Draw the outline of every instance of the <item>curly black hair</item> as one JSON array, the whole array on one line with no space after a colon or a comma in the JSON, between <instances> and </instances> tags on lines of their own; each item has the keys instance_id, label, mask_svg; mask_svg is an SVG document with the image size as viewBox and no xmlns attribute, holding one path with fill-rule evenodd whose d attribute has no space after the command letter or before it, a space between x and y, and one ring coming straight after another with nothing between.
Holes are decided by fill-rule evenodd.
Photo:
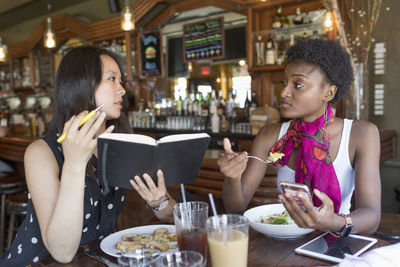
<instances>
[{"instance_id":1,"label":"curly black hair","mask_svg":"<svg viewBox=\"0 0 400 267\"><path fill-rule=\"evenodd\" d=\"M327 81L331 84L337 86L337 92L333 99L329 102L334 103L339 101L349 88L353 80L353 69L351 63L350 56L340 44L332 40L314 39L307 39L299 41L288 49L286 63L308 63L319 67L320 71L325 74Z\"/></svg>"}]
</instances>

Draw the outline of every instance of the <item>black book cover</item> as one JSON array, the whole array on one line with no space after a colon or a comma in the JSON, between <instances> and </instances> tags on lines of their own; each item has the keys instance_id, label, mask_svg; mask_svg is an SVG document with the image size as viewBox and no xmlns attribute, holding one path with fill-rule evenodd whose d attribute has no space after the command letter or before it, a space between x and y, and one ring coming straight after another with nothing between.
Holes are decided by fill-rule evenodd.
<instances>
[{"instance_id":1,"label":"black book cover","mask_svg":"<svg viewBox=\"0 0 400 267\"><path fill-rule=\"evenodd\" d=\"M194 181L197 177L203 158L208 146L210 139L209 135L205 133L195 134L179 134L167 136L157 140L147 136L134 134L127 134L112 133L100 135L98 139L98 168L100 176L100 180L104 189L103 194L108 193L108 186L116 186L129 189L133 189L129 181L137 174L140 178L145 173L149 174L156 183L157 179L156 173L158 169L163 170L166 186L176 185L182 183L189 183Z\"/></svg>"}]
</instances>

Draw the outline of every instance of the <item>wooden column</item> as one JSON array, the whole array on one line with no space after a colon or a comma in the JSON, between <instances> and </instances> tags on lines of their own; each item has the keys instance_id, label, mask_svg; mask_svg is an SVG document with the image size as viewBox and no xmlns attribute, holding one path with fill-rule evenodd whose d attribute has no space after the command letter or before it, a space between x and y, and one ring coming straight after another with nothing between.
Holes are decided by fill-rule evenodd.
<instances>
[{"instance_id":1,"label":"wooden column","mask_svg":"<svg viewBox=\"0 0 400 267\"><path fill-rule=\"evenodd\" d=\"M30 51L28 55L28 59L30 71L30 79L32 88L34 88L36 86L35 81L36 83L35 79L35 75L34 60L34 52L32 51Z\"/></svg>"},{"instance_id":2,"label":"wooden column","mask_svg":"<svg viewBox=\"0 0 400 267\"><path fill-rule=\"evenodd\" d=\"M127 81L132 81L133 77L132 73L132 69L131 67L133 63L132 60L132 47L131 34L129 31L125 32L126 50L126 67L125 65L127 77Z\"/></svg>"},{"instance_id":3,"label":"wooden column","mask_svg":"<svg viewBox=\"0 0 400 267\"><path fill-rule=\"evenodd\" d=\"M14 88L14 84L13 69L13 60L10 56L9 59L9 63L10 79L10 89Z\"/></svg>"}]
</instances>

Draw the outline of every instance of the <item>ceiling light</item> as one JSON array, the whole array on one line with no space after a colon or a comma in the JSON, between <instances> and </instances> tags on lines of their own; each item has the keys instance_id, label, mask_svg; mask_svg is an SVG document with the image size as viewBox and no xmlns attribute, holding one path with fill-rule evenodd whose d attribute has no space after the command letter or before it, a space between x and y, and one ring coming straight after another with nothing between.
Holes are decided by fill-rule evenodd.
<instances>
[{"instance_id":1,"label":"ceiling light","mask_svg":"<svg viewBox=\"0 0 400 267\"><path fill-rule=\"evenodd\" d=\"M51 28L51 19L49 15L51 7L51 6L48 2L48 7L47 14L48 12L47 25L47 30L44 35L44 46L47 48L53 48L56 46L55 35Z\"/></svg>"},{"instance_id":2,"label":"ceiling light","mask_svg":"<svg viewBox=\"0 0 400 267\"><path fill-rule=\"evenodd\" d=\"M135 29L134 16L129 5L129 0L126 0L125 2L125 6L121 14L121 29L125 31L130 31Z\"/></svg>"},{"instance_id":3,"label":"ceiling light","mask_svg":"<svg viewBox=\"0 0 400 267\"><path fill-rule=\"evenodd\" d=\"M328 32L333 30L333 16L332 12L328 11L324 14L324 16L322 24L323 29Z\"/></svg>"},{"instance_id":4,"label":"ceiling light","mask_svg":"<svg viewBox=\"0 0 400 267\"><path fill-rule=\"evenodd\" d=\"M7 50L6 52L7 47L6 46L2 44L2 39L0 36L0 62L6 62L7 58Z\"/></svg>"},{"instance_id":5,"label":"ceiling light","mask_svg":"<svg viewBox=\"0 0 400 267\"><path fill-rule=\"evenodd\" d=\"M55 35L51 29L51 19L49 16L47 19L47 24L48 28L46 32L45 31L44 42L44 46L48 48L54 48L56 45L55 39Z\"/></svg>"}]
</instances>

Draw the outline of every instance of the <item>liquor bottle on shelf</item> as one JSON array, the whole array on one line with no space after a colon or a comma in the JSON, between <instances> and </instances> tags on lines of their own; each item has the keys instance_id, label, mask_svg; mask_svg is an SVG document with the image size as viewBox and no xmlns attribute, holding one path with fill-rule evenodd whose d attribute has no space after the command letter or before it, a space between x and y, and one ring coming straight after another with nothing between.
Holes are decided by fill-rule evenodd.
<instances>
[{"instance_id":1,"label":"liquor bottle on shelf","mask_svg":"<svg viewBox=\"0 0 400 267\"><path fill-rule=\"evenodd\" d=\"M199 102L196 96L195 98L192 106L193 112L192 110L193 116L197 116L198 114L199 106Z\"/></svg>"},{"instance_id":2,"label":"liquor bottle on shelf","mask_svg":"<svg viewBox=\"0 0 400 267\"><path fill-rule=\"evenodd\" d=\"M182 116L183 105L183 101L180 95L179 98L176 102L176 112L178 116Z\"/></svg>"},{"instance_id":3,"label":"liquor bottle on shelf","mask_svg":"<svg viewBox=\"0 0 400 267\"><path fill-rule=\"evenodd\" d=\"M281 17L282 8L280 5L277 10L277 14L274 16L272 24L272 28L277 29L277 28L281 28L282 26L282 15Z\"/></svg>"},{"instance_id":4,"label":"liquor bottle on shelf","mask_svg":"<svg viewBox=\"0 0 400 267\"><path fill-rule=\"evenodd\" d=\"M312 24L313 22L310 12L309 14L308 12L305 16L304 21L305 24Z\"/></svg>"},{"instance_id":5,"label":"liquor bottle on shelf","mask_svg":"<svg viewBox=\"0 0 400 267\"><path fill-rule=\"evenodd\" d=\"M308 39L308 35L307 32L303 32L303 37L302 38L303 40Z\"/></svg>"},{"instance_id":6,"label":"liquor bottle on shelf","mask_svg":"<svg viewBox=\"0 0 400 267\"><path fill-rule=\"evenodd\" d=\"M226 118L225 114L224 116L223 114L222 117L220 124L220 128L221 132L228 132L230 127L229 122Z\"/></svg>"},{"instance_id":7,"label":"liquor bottle on shelf","mask_svg":"<svg viewBox=\"0 0 400 267\"><path fill-rule=\"evenodd\" d=\"M297 7L296 10L296 15L293 19L293 24L298 25L303 24L304 20L303 14L301 13L300 8L301 7Z\"/></svg>"},{"instance_id":8,"label":"liquor bottle on shelf","mask_svg":"<svg viewBox=\"0 0 400 267\"><path fill-rule=\"evenodd\" d=\"M223 97L222 96L222 92L221 90L219 91L218 104L217 111L218 115L222 116L225 112L225 103L226 103Z\"/></svg>"},{"instance_id":9,"label":"liquor bottle on shelf","mask_svg":"<svg viewBox=\"0 0 400 267\"><path fill-rule=\"evenodd\" d=\"M260 66L264 65L265 61L265 45L263 41L262 42L262 38L259 34L259 36L257 36L257 40L255 44L256 48L256 65Z\"/></svg>"},{"instance_id":10,"label":"liquor bottle on shelf","mask_svg":"<svg viewBox=\"0 0 400 267\"><path fill-rule=\"evenodd\" d=\"M285 58L286 54L286 50L288 49L287 44L288 46L288 40L285 40L283 35L282 35L278 43L277 48L277 63L278 65L282 64Z\"/></svg>"},{"instance_id":11,"label":"liquor bottle on shelf","mask_svg":"<svg viewBox=\"0 0 400 267\"><path fill-rule=\"evenodd\" d=\"M291 26L289 18L289 16L284 16L282 20L282 27L285 28L289 27Z\"/></svg>"},{"instance_id":12,"label":"liquor bottle on shelf","mask_svg":"<svg viewBox=\"0 0 400 267\"><path fill-rule=\"evenodd\" d=\"M198 106L197 106L198 108L197 112L198 116L202 116L202 111L204 104L203 96L202 93L199 93L198 96Z\"/></svg>"},{"instance_id":13,"label":"liquor bottle on shelf","mask_svg":"<svg viewBox=\"0 0 400 267\"><path fill-rule=\"evenodd\" d=\"M249 110L249 115L251 115L251 112L257 108L258 106L257 101L256 97L257 99L257 93L254 91L252 91L251 94L251 100Z\"/></svg>"},{"instance_id":14,"label":"liquor bottle on shelf","mask_svg":"<svg viewBox=\"0 0 400 267\"><path fill-rule=\"evenodd\" d=\"M313 39L319 39L318 30L314 30L313 33L312 37L310 38Z\"/></svg>"},{"instance_id":15,"label":"liquor bottle on shelf","mask_svg":"<svg viewBox=\"0 0 400 267\"><path fill-rule=\"evenodd\" d=\"M226 104L225 108L225 112L228 118L231 118L233 115L234 102L232 94L232 92L229 92L229 96L227 101Z\"/></svg>"},{"instance_id":16,"label":"liquor bottle on shelf","mask_svg":"<svg viewBox=\"0 0 400 267\"><path fill-rule=\"evenodd\" d=\"M210 116L215 113L217 113L217 100L215 96L215 92L213 89L212 94L209 107L209 112Z\"/></svg>"},{"instance_id":17,"label":"liquor bottle on shelf","mask_svg":"<svg viewBox=\"0 0 400 267\"><path fill-rule=\"evenodd\" d=\"M290 37L289 46L291 46L295 44L295 39L294 34L290 34Z\"/></svg>"},{"instance_id":18,"label":"liquor bottle on shelf","mask_svg":"<svg viewBox=\"0 0 400 267\"><path fill-rule=\"evenodd\" d=\"M266 52L266 62L264 62L268 65L272 65L276 64L276 50L275 43L273 39L271 32L268 36Z\"/></svg>"},{"instance_id":19,"label":"liquor bottle on shelf","mask_svg":"<svg viewBox=\"0 0 400 267\"><path fill-rule=\"evenodd\" d=\"M215 133L219 133L220 129L220 119L217 113L216 112L212 115L211 120L211 124L212 132Z\"/></svg>"},{"instance_id":20,"label":"liquor bottle on shelf","mask_svg":"<svg viewBox=\"0 0 400 267\"><path fill-rule=\"evenodd\" d=\"M244 110L245 114L245 118L248 119L250 115L250 106L251 100L250 102L249 97L248 94L245 101Z\"/></svg>"},{"instance_id":21,"label":"liquor bottle on shelf","mask_svg":"<svg viewBox=\"0 0 400 267\"><path fill-rule=\"evenodd\" d=\"M184 116L188 116L188 111L189 99L187 94L185 98L183 101L183 114Z\"/></svg>"}]
</instances>

